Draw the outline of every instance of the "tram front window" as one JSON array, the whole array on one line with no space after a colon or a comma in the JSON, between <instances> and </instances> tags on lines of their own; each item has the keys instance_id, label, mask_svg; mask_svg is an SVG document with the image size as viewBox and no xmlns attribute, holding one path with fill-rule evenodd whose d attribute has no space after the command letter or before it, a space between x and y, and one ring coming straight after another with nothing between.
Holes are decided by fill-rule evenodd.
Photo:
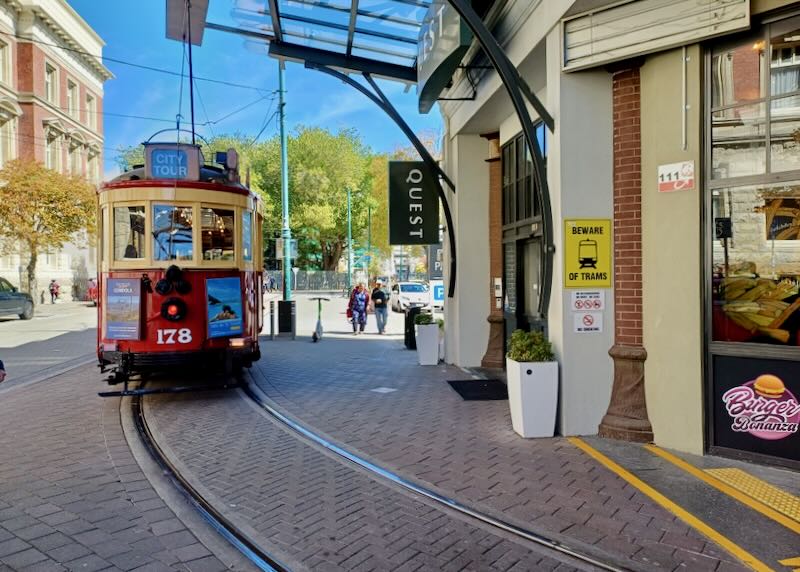
<instances>
[{"instance_id":1,"label":"tram front window","mask_svg":"<svg viewBox=\"0 0 800 572\"><path fill-rule=\"evenodd\" d=\"M140 259L144 257L145 211L145 206L114 207L114 219L113 223L114 233L114 260L123 260Z\"/></svg>"},{"instance_id":2,"label":"tram front window","mask_svg":"<svg viewBox=\"0 0 800 572\"><path fill-rule=\"evenodd\" d=\"M204 207L201 210L202 230L202 252L203 260L210 261L234 261L234 210Z\"/></svg>"},{"instance_id":3,"label":"tram front window","mask_svg":"<svg viewBox=\"0 0 800 572\"><path fill-rule=\"evenodd\" d=\"M153 205L153 259L159 261L190 261L193 257L192 221L193 216L192 207L165 205Z\"/></svg>"}]
</instances>

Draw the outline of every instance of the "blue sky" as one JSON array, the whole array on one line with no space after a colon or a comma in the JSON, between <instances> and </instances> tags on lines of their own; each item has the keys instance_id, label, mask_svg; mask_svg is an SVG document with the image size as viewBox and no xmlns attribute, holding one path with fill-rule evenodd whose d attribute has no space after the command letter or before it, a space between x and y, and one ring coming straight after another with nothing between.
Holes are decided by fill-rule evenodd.
<instances>
[{"instance_id":1,"label":"blue sky","mask_svg":"<svg viewBox=\"0 0 800 572\"><path fill-rule=\"evenodd\" d=\"M275 110L277 100L271 99L278 84L277 61L267 56L265 46L247 42L240 36L207 30L202 47L195 47L193 54L195 75L254 87L259 89L241 89L200 81L195 92L195 122L220 121L212 125L198 127L198 133L206 136L237 132L255 136ZM319 72L308 70L296 63L287 63L287 124L290 130L298 125L321 126L334 130L345 127L355 127L370 147L380 151L389 151L408 144L402 133L387 116L365 97L348 86ZM108 177L117 172L112 149L141 142L157 130L173 127L179 107L180 78L112 62L105 63L116 77L105 83L104 107L106 112L157 118L163 121L105 116L105 172ZM183 54L182 44L165 38L165 0L116 0L100 2L96 0L67 0L106 42L104 56L137 64L180 71ZM427 115L420 115L416 109L416 88L404 93L405 85L381 80L381 86L415 131L441 131L441 119L437 108ZM229 24L233 0L210 0L209 21ZM188 80L184 84L182 113L185 123L189 122ZM273 118L260 137L268 138L277 132L277 121ZM219 119L253 102L257 103L223 120Z\"/></svg>"}]
</instances>

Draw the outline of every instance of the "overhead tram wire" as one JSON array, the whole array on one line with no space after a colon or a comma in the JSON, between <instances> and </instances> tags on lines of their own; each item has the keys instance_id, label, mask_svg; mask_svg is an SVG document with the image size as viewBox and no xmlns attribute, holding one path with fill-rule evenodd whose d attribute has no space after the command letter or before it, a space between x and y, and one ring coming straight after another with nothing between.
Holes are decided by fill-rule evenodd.
<instances>
[{"instance_id":1,"label":"overhead tram wire","mask_svg":"<svg viewBox=\"0 0 800 572\"><path fill-rule=\"evenodd\" d=\"M32 38L22 35L0 30L0 35L11 37L32 43L47 46L98 59L97 55L80 49L64 46ZM180 76L181 74L173 70L140 64L116 58L109 57L104 55L101 61L115 63L154 72L166 74L174 76ZM224 80L202 77L194 77L195 80L222 85L235 88L252 90L261 93L272 91L264 88L250 85L241 84Z\"/></svg>"}]
</instances>

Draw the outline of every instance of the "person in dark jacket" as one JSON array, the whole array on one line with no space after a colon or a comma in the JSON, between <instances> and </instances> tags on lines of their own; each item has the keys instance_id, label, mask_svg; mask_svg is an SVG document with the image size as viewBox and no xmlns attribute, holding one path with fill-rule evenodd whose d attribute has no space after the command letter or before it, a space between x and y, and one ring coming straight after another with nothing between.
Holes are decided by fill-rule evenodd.
<instances>
[{"instance_id":1,"label":"person in dark jacket","mask_svg":"<svg viewBox=\"0 0 800 572\"><path fill-rule=\"evenodd\" d=\"M388 298L386 293L383 289L383 285L381 280L377 280L371 296L373 302L376 321L379 334L384 334L387 320L388 318Z\"/></svg>"},{"instance_id":2,"label":"person in dark jacket","mask_svg":"<svg viewBox=\"0 0 800 572\"><path fill-rule=\"evenodd\" d=\"M6 377L6 371L5 371L3 362L0 359L0 382L4 381Z\"/></svg>"}]
</instances>

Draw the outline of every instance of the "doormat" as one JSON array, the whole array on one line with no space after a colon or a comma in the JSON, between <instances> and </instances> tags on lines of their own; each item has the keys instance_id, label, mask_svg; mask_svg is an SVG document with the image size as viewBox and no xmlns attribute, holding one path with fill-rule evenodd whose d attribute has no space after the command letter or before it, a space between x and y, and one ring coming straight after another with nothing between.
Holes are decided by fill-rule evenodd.
<instances>
[{"instance_id":1,"label":"doormat","mask_svg":"<svg viewBox=\"0 0 800 572\"><path fill-rule=\"evenodd\" d=\"M502 381L494 379L484 380L481 379L477 380L474 379L470 380L448 380L448 384L465 400L504 400L508 399L507 387Z\"/></svg>"}]
</instances>

